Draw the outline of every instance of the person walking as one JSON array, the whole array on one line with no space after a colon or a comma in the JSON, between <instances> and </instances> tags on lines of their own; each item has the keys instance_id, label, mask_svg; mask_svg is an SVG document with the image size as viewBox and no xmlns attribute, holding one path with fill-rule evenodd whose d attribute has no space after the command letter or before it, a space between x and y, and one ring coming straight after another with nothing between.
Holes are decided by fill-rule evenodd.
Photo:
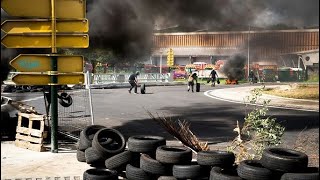
<instances>
[{"instance_id":1,"label":"person walking","mask_svg":"<svg viewBox=\"0 0 320 180\"><path fill-rule=\"evenodd\" d=\"M189 75L188 80L188 92L190 91L190 87L193 93L194 91L194 85L195 83L194 82L198 83L197 82L197 74L195 73L193 73Z\"/></svg>"},{"instance_id":2,"label":"person walking","mask_svg":"<svg viewBox=\"0 0 320 180\"><path fill-rule=\"evenodd\" d=\"M255 76L253 71L252 69L249 73L249 82L250 84L254 84L255 80Z\"/></svg>"},{"instance_id":3,"label":"person walking","mask_svg":"<svg viewBox=\"0 0 320 180\"><path fill-rule=\"evenodd\" d=\"M129 78L129 82L131 86L129 90L128 91L130 94L131 92L131 91L134 87L134 93L137 94L137 90L138 82L137 76L141 73L137 72L135 73L130 75Z\"/></svg>"},{"instance_id":4,"label":"person walking","mask_svg":"<svg viewBox=\"0 0 320 180\"><path fill-rule=\"evenodd\" d=\"M218 77L218 76L217 72L213 69L210 74L212 83L211 86L214 87L215 85L216 80Z\"/></svg>"}]
</instances>

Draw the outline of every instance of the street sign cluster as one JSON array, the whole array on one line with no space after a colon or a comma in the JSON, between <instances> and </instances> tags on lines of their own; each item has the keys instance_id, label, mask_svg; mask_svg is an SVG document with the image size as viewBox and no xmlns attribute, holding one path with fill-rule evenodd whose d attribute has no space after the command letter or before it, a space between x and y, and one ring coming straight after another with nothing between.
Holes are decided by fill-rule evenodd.
<instances>
[{"instance_id":1,"label":"street sign cluster","mask_svg":"<svg viewBox=\"0 0 320 180\"><path fill-rule=\"evenodd\" d=\"M174 64L174 53L172 48L171 47L167 53L167 65L169 66L173 66Z\"/></svg>"},{"instance_id":2,"label":"street sign cluster","mask_svg":"<svg viewBox=\"0 0 320 180\"><path fill-rule=\"evenodd\" d=\"M25 19L11 20L5 20L1 25L1 30L5 33L0 42L7 48L88 48L89 44L89 38L88 34L89 28L88 21L86 18L86 0L1 0L1 7L8 15ZM21 54L9 62L11 66L20 72L11 79L18 85L53 85L54 83L50 81L50 76L58 76L58 82L54 85L73 84L84 84L84 75L83 73L84 61L82 56L70 56L54 54L51 54ZM52 58L57 58L57 72L53 72ZM55 5L51 5L54 1ZM55 15L53 18L53 10Z\"/></svg>"},{"instance_id":3,"label":"street sign cluster","mask_svg":"<svg viewBox=\"0 0 320 180\"><path fill-rule=\"evenodd\" d=\"M17 17L28 18L21 20L10 20L4 21L1 25L1 29L6 35L1 39L1 43L7 48L51 48L52 54L21 54L9 62L19 73L12 78L13 82L18 85L50 85L50 101L45 101L51 104L51 136L52 152L58 152L57 129L58 131L58 95L57 85L76 84L84 84L84 75L83 71L84 65L82 56L67 56L57 54L57 48L86 48L89 46L88 25L88 21L86 18L86 0L1 0L1 7L8 15ZM41 18L39 19L31 19L33 18Z\"/></svg>"}]
</instances>

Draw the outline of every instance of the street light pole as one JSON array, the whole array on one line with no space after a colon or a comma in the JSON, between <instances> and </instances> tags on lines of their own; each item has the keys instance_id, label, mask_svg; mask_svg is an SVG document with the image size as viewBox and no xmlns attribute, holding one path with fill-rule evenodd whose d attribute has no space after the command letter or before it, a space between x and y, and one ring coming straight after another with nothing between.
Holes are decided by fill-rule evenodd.
<instances>
[{"instance_id":1,"label":"street light pole","mask_svg":"<svg viewBox=\"0 0 320 180\"><path fill-rule=\"evenodd\" d=\"M250 67L250 26L249 24L248 38L248 43L247 41L248 45L248 54L247 57L248 55L247 69L248 73L247 71L248 82L249 81Z\"/></svg>"},{"instance_id":2,"label":"street light pole","mask_svg":"<svg viewBox=\"0 0 320 180\"><path fill-rule=\"evenodd\" d=\"M160 69L160 74L162 74L162 51L160 51L160 66L159 69L160 67L159 71Z\"/></svg>"}]
</instances>

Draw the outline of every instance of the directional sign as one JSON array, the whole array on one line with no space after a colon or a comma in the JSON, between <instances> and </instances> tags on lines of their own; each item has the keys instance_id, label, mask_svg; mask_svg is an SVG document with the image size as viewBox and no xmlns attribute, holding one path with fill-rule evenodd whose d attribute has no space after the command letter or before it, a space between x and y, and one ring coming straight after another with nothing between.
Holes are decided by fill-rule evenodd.
<instances>
[{"instance_id":1,"label":"directional sign","mask_svg":"<svg viewBox=\"0 0 320 180\"><path fill-rule=\"evenodd\" d=\"M60 55L40 54L20 54L12 60L10 61L10 65L18 71L23 72L42 72L51 71L51 57L53 56L57 56L58 68L57 72L62 73L63 73L83 72L84 66L84 60L83 56Z\"/></svg>"},{"instance_id":2,"label":"directional sign","mask_svg":"<svg viewBox=\"0 0 320 180\"><path fill-rule=\"evenodd\" d=\"M7 34L1 39L1 43L7 48L51 48L52 46L52 38L50 34ZM89 44L89 36L85 34L57 34L56 39L56 47L59 48L88 48Z\"/></svg>"},{"instance_id":3,"label":"directional sign","mask_svg":"<svg viewBox=\"0 0 320 180\"><path fill-rule=\"evenodd\" d=\"M9 16L25 17L32 18L32 17L39 18L50 18L51 16L51 0L1 0L1 8L5 11L6 11ZM86 18L86 1L84 0L56 0L56 9L55 7L56 13L56 18Z\"/></svg>"},{"instance_id":4,"label":"directional sign","mask_svg":"<svg viewBox=\"0 0 320 180\"><path fill-rule=\"evenodd\" d=\"M45 74L18 74L14 76L13 75L12 80L13 82L18 85L49 85L51 81L50 76ZM75 84L83 84L84 82L84 74L66 74L60 75L59 73L58 78L58 85Z\"/></svg>"},{"instance_id":5,"label":"directional sign","mask_svg":"<svg viewBox=\"0 0 320 180\"><path fill-rule=\"evenodd\" d=\"M51 29L52 24L51 20L43 19L30 19L28 20L8 20L4 21L1 25L1 30L6 33L51 33L52 29L52 27ZM61 19L56 21L56 27L57 33L84 33L88 32L89 27L87 19L67 20L63 20Z\"/></svg>"}]
</instances>

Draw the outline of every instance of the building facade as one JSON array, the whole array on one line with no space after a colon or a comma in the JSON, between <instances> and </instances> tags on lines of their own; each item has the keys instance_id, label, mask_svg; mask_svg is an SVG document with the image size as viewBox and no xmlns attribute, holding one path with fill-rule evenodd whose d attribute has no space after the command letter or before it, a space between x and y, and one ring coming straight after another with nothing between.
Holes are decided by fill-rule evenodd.
<instances>
[{"instance_id":1,"label":"building facade","mask_svg":"<svg viewBox=\"0 0 320 180\"><path fill-rule=\"evenodd\" d=\"M161 65L166 65L167 59L167 53L170 48L173 49L174 55L174 65L184 65L196 62L204 62L209 64L213 64L218 60L225 60L236 54L240 54L246 57L251 65L252 64L286 66L297 66L299 60L286 55L291 54L299 55L299 52L318 51L319 49L319 29L303 29L299 30L276 30L254 31L215 32L174 33L156 33L153 37L153 46L152 55L146 63L158 66ZM317 63L319 58L315 56L312 58L317 58Z\"/></svg>"}]
</instances>

